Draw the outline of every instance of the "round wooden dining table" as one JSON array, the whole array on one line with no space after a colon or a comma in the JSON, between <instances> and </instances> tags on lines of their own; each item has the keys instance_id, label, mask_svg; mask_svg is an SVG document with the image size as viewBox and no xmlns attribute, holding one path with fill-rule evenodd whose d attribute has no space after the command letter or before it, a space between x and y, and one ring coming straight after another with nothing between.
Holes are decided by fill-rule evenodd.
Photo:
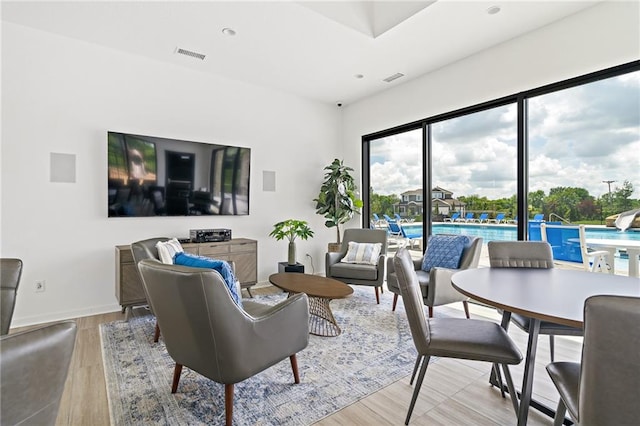
<instances>
[{"instance_id":1,"label":"round wooden dining table","mask_svg":"<svg viewBox=\"0 0 640 426\"><path fill-rule=\"evenodd\" d=\"M531 318L517 425L526 425L531 398L535 360L540 323L543 320L579 328L583 327L584 302L588 297L596 295L615 295L640 297L640 278L592 272L554 268L549 269L507 268L479 268L466 270L453 274L452 279L452 286L465 295L480 302L503 310L502 326L506 328L509 324L511 313L517 313Z\"/></svg>"}]
</instances>

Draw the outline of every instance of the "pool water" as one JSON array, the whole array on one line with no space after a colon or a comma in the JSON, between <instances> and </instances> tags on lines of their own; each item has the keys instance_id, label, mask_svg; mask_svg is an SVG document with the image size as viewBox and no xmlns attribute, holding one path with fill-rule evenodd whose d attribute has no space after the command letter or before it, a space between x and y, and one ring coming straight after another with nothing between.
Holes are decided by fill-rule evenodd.
<instances>
[{"instance_id":1,"label":"pool water","mask_svg":"<svg viewBox=\"0 0 640 426\"><path fill-rule=\"evenodd\" d=\"M437 223L432 225L433 234L462 234L482 237L485 244L489 241L495 240L502 241L513 241L517 240L517 231L516 226L502 225L470 224L439 224ZM630 230L622 232L614 228L586 227L585 230L587 238L604 239L635 240L640 240L640 230ZM411 233L422 233L422 224L418 223L402 224L407 231L411 230Z\"/></svg>"},{"instance_id":2,"label":"pool water","mask_svg":"<svg viewBox=\"0 0 640 426\"><path fill-rule=\"evenodd\" d=\"M433 234L461 234L482 237L484 246L490 241L517 241L517 230L515 225L498 225L476 224L442 224L436 223L432 225ZM587 238L600 239L640 240L640 229L627 230L623 232L619 231L615 228L595 227L586 226L585 231ZM626 253L622 256L617 251L614 261L616 270L628 270L628 259ZM422 223L409 223L402 226L409 232L422 234Z\"/></svg>"}]
</instances>

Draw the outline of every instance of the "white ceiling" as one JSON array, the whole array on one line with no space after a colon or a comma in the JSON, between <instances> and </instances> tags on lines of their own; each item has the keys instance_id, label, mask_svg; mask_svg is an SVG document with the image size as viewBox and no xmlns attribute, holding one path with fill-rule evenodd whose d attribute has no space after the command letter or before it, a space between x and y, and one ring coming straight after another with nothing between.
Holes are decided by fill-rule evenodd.
<instances>
[{"instance_id":1,"label":"white ceiling","mask_svg":"<svg viewBox=\"0 0 640 426\"><path fill-rule=\"evenodd\" d=\"M94 43L123 51L262 86L266 86L323 102L347 104L402 83L594 5L599 1L444 0L432 1L225 1L185 1L35 2L2 0L2 20ZM206 58L202 60L176 54L177 47L205 54ZM400 72L404 77L387 84L382 79ZM490 15L486 10L496 5L501 7L500 13ZM224 35L221 29L229 27L237 32L231 37Z\"/></svg>"}]
</instances>

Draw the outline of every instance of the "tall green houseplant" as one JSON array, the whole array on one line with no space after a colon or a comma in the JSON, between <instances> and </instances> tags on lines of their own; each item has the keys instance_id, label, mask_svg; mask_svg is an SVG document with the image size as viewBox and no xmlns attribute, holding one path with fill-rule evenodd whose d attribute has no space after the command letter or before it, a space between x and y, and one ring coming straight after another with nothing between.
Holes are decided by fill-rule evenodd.
<instances>
[{"instance_id":1,"label":"tall green houseplant","mask_svg":"<svg viewBox=\"0 0 640 426\"><path fill-rule=\"evenodd\" d=\"M354 179L351 173L353 169L343 164L343 160L335 159L332 163L323 169L327 171L324 176L324 180L317 198L313 200L316 204L316 213L322 215L326 219L325 226L329 228L336 227L337 243L341 244L341 233L340 226L349 221L357 213L358 215L363 204L362 200L357 197L357 187Z\"/></svg>"}]
</instances>

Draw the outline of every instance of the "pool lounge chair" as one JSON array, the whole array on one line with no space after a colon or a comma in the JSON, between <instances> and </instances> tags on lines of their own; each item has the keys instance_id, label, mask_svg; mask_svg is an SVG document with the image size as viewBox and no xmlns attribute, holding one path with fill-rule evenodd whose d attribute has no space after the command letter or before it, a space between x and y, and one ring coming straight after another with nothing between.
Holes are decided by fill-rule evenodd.
<instances>
[{"instance_id":1,"label":"pool lounge chair","mask_svg":"<svg viewBox=\"0 0 640 426\"><path fill-rule=\"evenodd\" d=\"M489 218L488 217L488 213L482 213L476 221L479 223L483 223L488 222Z\"/></svg>"},{"instance_id":2,"label":"pool lounge chair","mask_svg":"<svg viewBox=\"0 0 640 426\"><path fill-rule=\"evenodd\" d=\"M442 221L447 222L454 222L459 218L460 214L456 212L457 213L453 213L451 217L447 218L446 218Z\"/></svg>"},{"instance_id":3,"label":"pool lounge chair","mask_svg":"<svg viewBox=\"0 0 640 426\"><path fill-rule=\"evenodd\" d=\"M397 221L391 218L386 214L383 214L383 216L387 223L394 223Z\"/></svg>"},{"instance_id":4,"label":"pool lounge chair","mask_svg":"<svg viewBox=\"0 0 640 426\"><path fill-rule=\"evenodd\" d=\"M517 224L518 222L518 216L516 215L514 219L512 219L506 220L506 223L513 224Z\"/></svg>"},{"instance_id":5,"label":"pool lounge chair","mask_svg":"<svg viewBox=\"0 0 640 426\"><path fill-rule=\"evenodd\" d=\"M474 213L470 212L466 214L464 218L460 218L455 221L458 222L462 222L469 223L474 221L477 219L474 219Z\"/></svg>"},{"instance_id":6,"label":"pool lounge chair","mask_svg":"<svg viewBox=\"0 0 640 426\"><path fill-rule=\"evenodd\" d=\"M408 232L398 223L392 222L388 224L388 235L389 239L394 238L400 247L406 247L407 245L411 248L413 248L414 244L417 244L419 248L422 238L422 233L414 233Z\"/></svg>"},{"instance_id":7,"label":"pool lounge chair","mask_svg":"<svg viewBox=\"0 0 640 426\"><path fill-rule=\"evenodd\" d=\"M498 224L503 222L504 220L505 222L505 213L498 213L494 219L489 219L487 223L494 223Z\"/></svg>"},{"instance_id":8,"label":"pool lounge chair","mask_svg":"<svg viewBox=\"0 0 640 426\"><path fill-rule=\"evenodd\" d=\"M539 222L544 221L544 214L537 214L533 217L532 221L537 221Z\"/></svg>"}]
</instances>

